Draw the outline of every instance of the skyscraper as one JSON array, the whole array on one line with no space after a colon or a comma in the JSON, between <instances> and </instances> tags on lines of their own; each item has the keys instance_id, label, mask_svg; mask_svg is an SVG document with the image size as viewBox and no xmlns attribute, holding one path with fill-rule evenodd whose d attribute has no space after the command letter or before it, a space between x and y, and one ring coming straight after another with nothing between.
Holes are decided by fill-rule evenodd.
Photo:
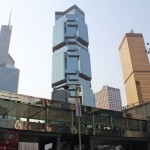
<instances>
[{"instance_id":1,"label":"skyscraper","mask_svg":"<svg viewBox=\"0 0 150 150\"><path fill-rule=\"evenodd\" d=\"M11 56L10 56L8 52L9 50L10 39L11 37L12 27L10 23L10 21L8 25L3 25L1 26L0 39L0 90L8 91L9 92L13 92L17 93L18 91L19 74L19 69L15 68L14 66L15 62Z\"/></svg>"},{"instance_id":2,"label":"skyscraper","mask_svg":"<svg viewBox=\"0 0 150 150\"><path fill-rule=\"evenodd\" d=\"M107 86L103 86L102 90L100 90L100 91L96 93L96 107L99 108L108 109L112 110L121 111L122 107L121 100L121 96L120 91L119 89Z\"/></svg>"},{"instance_id":3,"label":"skyscraper","mask_svg":"<svg viewBox=\"0 0 150 150\"><path fill-rule=\"evenodd\" d=\"M123 75L124 79L124 83L126 92L127 100L128 105L136 103L138 104L143 102L146 101L150 101L150 66L147 53L146 54L146 50L144 42L143 35L138 33L132 33L126 33L120 45L119 49L122 67Z\"/></svg>"},{"instance_id":4,"label":"skyscraper","mask_svg":"<svg viewBox=\"0 0 150 150\"><path fill-rule=\"evenodd\" d=\"M91 89L91 84L90 82L92 78L91 73L90 55L89 52L88 47L89 43L88 36L88 31L87 26L85 22L85 15L83 11L75 5L63 12L56 12L55 15L55 25L53 29L53 40L52 73L52 86L53 90L52 95L52 99L62 101L64 102L75 103L77 99L80 99L82 105L91 106L95 106L95 100L93 95L93 91ZM63 89L63 85L66 85L66 83L69 87L68 91Z\"/></svg>"}]
</instances>

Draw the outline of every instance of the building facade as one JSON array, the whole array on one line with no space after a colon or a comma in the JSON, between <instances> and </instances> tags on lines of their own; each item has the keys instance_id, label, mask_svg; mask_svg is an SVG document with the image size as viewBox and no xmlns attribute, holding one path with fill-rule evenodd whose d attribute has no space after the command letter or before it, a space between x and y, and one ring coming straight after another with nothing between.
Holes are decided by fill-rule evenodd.
<instances>
[{"instance_id":1,"label":"building facade","mask_svg":"<svg viewBox=\"0 0 150 150\"><path fill-rule=\"evenodd\" d=\"M103 86L102 90L100 90L100 91L96 93L96 107L99 108L108 109L117 111L121 111L122 107L121 98L120 90L119 89L107 86Z\"/></svg>"},{"instance_id":2,"label":"building facade","mask_svg":"<svg viewBox=\"0 0 150 150\"><path fill-rule=\"evenodd\" d=\"M53 90L52 95L52 99L65 102L74 103L78 100L80 100L81 104L83 105L90 106L94 106L95 108L95 101L91 87L91 78L92 80L91 71L90 56L88 48L89 43L88 36L88 31L87 26L85 22L85 15L83 11L75 5L63 12L56 12L55 15L55 25L53 29L53 45L52 68L52 86ZM63 85L68 85L69 89L67 90L63 89Z\"/></svg>"},{"instance_id":3,"label":"building facade","mask_svg":"<svg viewBox=\"0 0 150 150\"><path fill-rule=\"evenodd\" d=\"M127 101L128 105L129 105L137 103L139 104L148 101L150 101L150 66L149 61L144 42L143 35L138 33L126 33L120 45L119 49L122 67L124 82L126 93Z\"/></svg>"},{"instance_id":4,"label":"building facade","mask_svg":"<svg viewBox=\"0 0 150 150\"><path fill-rule=\"evenodd\" d=\"M20 71L14 66L15 64L15 62L8 52L9 52L9 47L11 35L12 30L12 26L9 24L7 25L3 25L1 26L0 39L0 90L11 92L13 92L17 93L18 91L19 74Z\"/></svg>"}]
</instances>

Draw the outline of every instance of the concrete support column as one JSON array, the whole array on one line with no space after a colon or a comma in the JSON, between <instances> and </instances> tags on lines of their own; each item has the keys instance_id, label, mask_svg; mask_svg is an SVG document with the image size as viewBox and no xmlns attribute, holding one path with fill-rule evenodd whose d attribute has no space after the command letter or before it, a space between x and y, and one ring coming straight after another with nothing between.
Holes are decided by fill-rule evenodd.
<instances>
[{"instance_id":1,"label":"concrete support column","mask_svg":"<svg viewBox=\"0 0 150 150\"><path fill-rule=\"evenodd\" d=\"M110 116L110 123L111 129L113 127L113 123L112 116Z\"/></svg>"},{"instance_id":2,"label":"concrete support column","mask_svg":"<svg viewBox=\"0 0 150 150\"><path fill-rule=\"evenodd\" d=\"M17 102L16 105L16 120L19 120L20 116L19 113L20 115L20 102Z\"/></svg>"},{"instance_id":3,"label":"concrete support column","mask_svg":"<svg viewBox=\"0 0 150 150\"><path fill-rule=\"evenodd\" d=\"M148 117L148 130L150 133L150 117Z\"/></svg>"},{"instance_id":4,"label":"concrete support column","mask_svg":"<svg viewBox=\"0 0 150 150\"><path fill-rule=\"evenodd\" d=\"M94 150L94 144L92 139L89 139L89 140L85 142L85 149L88 150Z\"/></svg>"},{"instance_id":5,"label":"concrete support column","mask_svg":"<svg viewBox=\"0 0 150 150\"><path fill-rule=\"evenodd\" d=\"M71 126L73 127L74 126L73 121L74 123L74 118L73 114L74 116L73 111L71 111Z\"/></svg>"},{"instance_id":6,"label":"concrete support column","mask_svg":"<svg viewBox=\"0 0 150 150\"><path fill-rule=\"evenodd\" d=\"M28 111L27 124L29 122L30 112L30 104L28 104L28 109L27 107Z\"/></svg>"},{"instance_id":7,"label":"concrete support column","mask_svg":"<svg viewBox=\"0 0 150 150\"><path fill-rule=\"evenodd\" d=\"M92 121L93 131L93 135L95 135L95 121L94 114L92 114Z\"/></svg>"},{"instance_id":8,"label":"concrete support column","mask_svg":"<svg viewBox=\"0 0 150 150\"><path fill-rule=\"evenodd\" d=\"M90 140L90 150L94 150L94 145L93 140Z\"/></svg>"},{"instance_id":9,"label":"concrete support column","mask_svg":"<svg viewBox=\"0 0 150 150\"><path fill-rule=\"evenodd\" d=\"M74 146L69 144L68 143L67 148L66 150L74 150Z\"/></svg>"},{"instance_id":10,"label":"concrete support column","mask_svg":"<svg viewBox=\"0 0 150 150\"><path fill-rule=\"evenodd\" d=\"M142 123L140 119L140 131L142 131Z\"/></svg>"},{"instance_id":11,"label":"concrete support column","mask_svg":"<svg viewBox=\"0 0 150 150\"><path fill-rule=\"evenodd\" d=\"M125 118L126 129L129 130L128 120L129 119Z\"/></svg>"},{"instance_id":12,"label":"concrete support column","mask_svg":"<svg viewBox=\"0 0 150 150\"><path fill-rule=\"evenodd\" d=\"M56 143L56 150L61 150L61 145L60 138L57 138Z\"/></svg>"},{"instance_id":13,"label":"concrete support column","mask_svg":"<svg viewBox=\"0 0 150 150\"><path fill-rule=\"evenodd\" d=\"M47 105L45 108L45 123L48 123L48 119L49 115L48 112L49 114L48 110L49 112Z\"/></svg>"},{"instance_id":14,"label":"concrete support column","mask_svg":"<svg viewBox=\"0 0 150 150\"><path fill-rule=\"evenodd\" d=\"M150 150L150 142L147 142L147 150Z\"/></svg>"}]
</instances>

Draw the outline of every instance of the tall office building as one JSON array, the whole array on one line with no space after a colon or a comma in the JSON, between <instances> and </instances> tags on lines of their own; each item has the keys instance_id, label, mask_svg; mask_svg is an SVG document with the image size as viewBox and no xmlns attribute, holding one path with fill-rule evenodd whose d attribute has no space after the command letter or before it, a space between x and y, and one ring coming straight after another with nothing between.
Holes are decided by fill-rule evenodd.
<instances>
[{"instance_id":1,"label":"tall office building","mask_svg":"<svg viewBox=\"0 0 150 150\"><path fill-rule=\"evenodd\" d=\"M120 91L119 89L107 86L103 86L102 90L100 90L100 91L96 93L96 107L99 108L108 109L117 111L121 111L122 107L121 100L121 96Z\"/></svg>"},{"instance_id":2,"label":"tall office building","mask_svg":"<svg viewBox=\"0 0 150 150\"><path fill-rule=\"evenodd\" d=\"M89 43L88 36L88 31L87 26L85 22L85 15L83 11L75 5L63 12L56 12L55 15L55 25L53 29L53 45L52 68L52 89L53 87L52 98L53 100L57 100L65 102L74 103L79 99L80 99L82 105L89 106L94 106L95 108L95 100L93 95L93 91L91 89L91 84L90 82L92 77L91 75L91 71L90 56L88 48ZM63 86L64 85L68 85L69 89L64 91Z\"/></svg>"},{"instance_id":3,"label":"tall office building","mask_svg":"<svg viewBox=\"0 0 150 150\"><path fill-rule=\"evenodd\" d=\"M139 104L145 101L150 101L150 66L144 42L143 35L138 33L132 33L126 33L121 43L119 48L121 61L123 74L124 79L124 83L126 92L127 100L128 105L136 103Z\"/></svg>"},{"instance_id":4,"label":"tall office building","mask_svg":"<svg viewBox=\"0 0 150 150\"><path fill-rule=\"evenodd\" d=\"M18 91L19 74L19 69L15 68L14 65L15 63L13 59L8 52L9 52L9 47L11 35L12 29L12 25L11 27L10 21L8 25L3 25L1 26L0 39L0 90L8 91L9 92L13 92L17 93Z\"/></svg>"}]
</instances>

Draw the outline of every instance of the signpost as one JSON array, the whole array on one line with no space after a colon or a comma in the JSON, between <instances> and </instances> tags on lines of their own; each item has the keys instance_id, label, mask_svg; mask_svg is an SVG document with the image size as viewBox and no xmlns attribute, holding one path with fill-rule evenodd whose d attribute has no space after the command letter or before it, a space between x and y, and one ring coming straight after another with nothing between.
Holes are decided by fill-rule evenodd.
<instances>
[{"instance_id":1,"label":"signpost","mask_svg":"<svg viewBox=\"0 0 150 150\"><path fill-rule=\"evenodd\" d=\"M81 107L81 103L77 102L75 105L76 109L76 116L81 117L82 116Z\"/></svg>"},{"instance_id":2,"label":"signpost","mask_svg":"<svg viewBox=\"0 0 150 150\"><path fill-rule=\"evenodd\" d=\"M75 106L76 111L76 115L78 119L78 126L79 140L79 150L83 150L81 148L81 134L80 121L80 117L82 117L81 106L80 100L78 100L78 95L77 91L72 85L64 85L63 88L67 90L69 89L69 86L70 86L74 89L76 90L76 98L77 98Z\"/></svg>"}]
</instances>

